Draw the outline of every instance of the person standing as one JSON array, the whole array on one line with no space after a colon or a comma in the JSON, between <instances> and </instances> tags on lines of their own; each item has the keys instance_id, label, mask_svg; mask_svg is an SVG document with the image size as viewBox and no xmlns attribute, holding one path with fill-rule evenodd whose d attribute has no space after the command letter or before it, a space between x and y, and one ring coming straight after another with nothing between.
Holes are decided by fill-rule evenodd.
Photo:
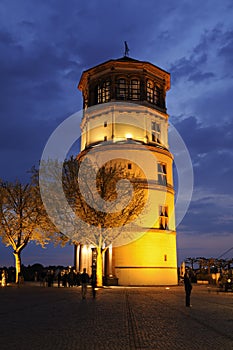
<instances>
[{"instance_id":1,"label":"person standing","mask_svg":"<svg viewBox=\"0 0 233 350\"><path fill-rule=\"evenodd\" d=\"M85 269L84 267L83 272L80 277L81 281L82 291L82 299L85 299L86 297L87 289L87 285L89 281L89 276L86 271L86 267Z\"/></svg>"},{"instance_id":2,"label":"person standing","mask_svg":"<svg viewBox=\"0 0 233 350\"><path fill-rule=\"evenodd\" d=\"M186 307L190 307L191 306L190 303L190 299L192 288L191 280L188 270L186 270L184 276L184 284L186 296Z\"/></svg>"},{"instance_id":3,"label":"person standing","mask_svg":"<svg viewBox=\"0 0 233 350\"><path fill-rule=\"evenodd\" d=\"M62 279L61 272L59 269L57 276L57 282L59 289L60 287L61 281Z\"/></svg>"},{"instance_id":4,"label":"person standing","mask_svg":"<svg viewBox=\"0 0 233 350\"><path fill-rule=\"evenodd\" d=\"M91 277L92 293L93 298L97 297L96 296L96 292L97 280L96 271L97 270L93 269Z\"/></svg>"}]
</instances>

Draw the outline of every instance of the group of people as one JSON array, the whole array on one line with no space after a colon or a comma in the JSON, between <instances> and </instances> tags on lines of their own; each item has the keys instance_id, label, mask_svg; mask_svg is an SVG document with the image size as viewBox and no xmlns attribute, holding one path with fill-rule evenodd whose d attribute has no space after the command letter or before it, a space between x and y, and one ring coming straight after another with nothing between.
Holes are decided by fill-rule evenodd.
<instances>
[{"instance_id":1,"label":"group of people","mask_svg":"<svg viewBox=\"0 0 233 350\"><path fill-rule=\"evenodd\" d=\"M96 295L97 278L95 269L92 270L92 274L90 278L87 272L85 267L82 273L76 271L72 269L66 270L52 271L54 270L43 271L39 276L39 278L41 286L48 287L53 287L55 279L56 281L57 279L57 286L60 287L68 287L81 286L81 290L82 298L85 299L87 294L87 287L89 283L91 284L92 288L92 295L94 299Z\"/></svg>"},{"instance_id":2,"label":"group of people","mask_svg":"<svg viewBox=\"0 0 233 350\"><path fill-rule=\"evenodd\" d=\"M53 287L55 281L57 281L58 288L59 287L67 287L80 286L80 273L72 269L67 270L69 269L57 270L50 269L48 270L43 270L43 271L39 273L39 275L35 277L35 282L38 278L41 286L46 287Z\"/></svg>"},{"instance_id":3,"label":"group of people","mask_svg":"<svg viewBox=\"0 0 233 350\"><path fill-rule=\"evenodd\" d=\"M51 287L53 286L54 280L56 277L58 287L62 286L65 287L81 286L81 291L82 299L85 299L87 294L87 287L90 282L92 289L92 295L94 299L96 296L96 292L97 280L96 269L93 269L91 277L90 278L87 272L85 267L82 273L77 272L71 268L69 271L65 270L60 271L60 269L57 274L53 270L43 271L39 277L41 285ZM190 273L188 269L186 269L184 276L185 299L185 303L186 307L191 307L190 299L191 295L192 288L191 277ZM7 285L7 272L3 269L1 273L1 286L3 287Z\"/></svg>"},{"instance_id":4,"label":"group of people","mask_svg":"<svg viewBox=\"0 0 233 350\"><path fill-rule=\"evenodd\" d=\"M80 273L72 269L68 270L65 270L59 271L57 275L57 279L58 287L63 286L63 287L67 287L80 286Z\"/></svg>"}]
</instances>

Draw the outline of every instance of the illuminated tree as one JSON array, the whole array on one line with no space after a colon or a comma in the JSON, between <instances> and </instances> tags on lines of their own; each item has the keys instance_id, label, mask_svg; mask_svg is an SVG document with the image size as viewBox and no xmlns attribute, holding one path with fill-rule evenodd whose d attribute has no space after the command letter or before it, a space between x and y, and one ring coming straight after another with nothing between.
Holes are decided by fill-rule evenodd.
<instances>
[{"instance_id":1,"label":"illuminated tree","mask_svg":"<svg viewBox=\"0 0 233 350\"><path fill-rule=\"evenodd\" d=\"M27 245L32 240L44 247L49 241L54 232L54 227L48 218L41 199L38 187L31 183L23 184L18 181L12 183L0 181L0 235L4 244L12 247L15 260L16 274L16 284L19 280L19 275L21 272L21 254Z\"/></svg>"},{"instance_id":2,"label":"illuminated tree","mask_svg":"<svg viewBox=\"0 0 233 350\"><path fill-rule=\"evenodd\" d=\"M99 168L97 163L89 158L86 160L72 158L64 162L63 166L62 181L63 188L66 198L66 202L62 199L62 195L57 188L60 174L59 163L50 161L46 164L41 165L40 174L40 182L44 191L47 209L53 217L55 225L59 224L59 228L65 235L67 231L72 242L91 245L96 249L97 255L97 285L102 287L102 279L103 275L102 266L103 256L108 247L117 239L122 235L130 235L134 236L133 230L129 231L129 224L134 225L134 222L138 217L144 208L147 195L147 181L138 182L135 173L127 171L124 162L120 160L113 162L109 161ZM68 230L69 226L73 228Z\"/></svg>"}]
</instances>

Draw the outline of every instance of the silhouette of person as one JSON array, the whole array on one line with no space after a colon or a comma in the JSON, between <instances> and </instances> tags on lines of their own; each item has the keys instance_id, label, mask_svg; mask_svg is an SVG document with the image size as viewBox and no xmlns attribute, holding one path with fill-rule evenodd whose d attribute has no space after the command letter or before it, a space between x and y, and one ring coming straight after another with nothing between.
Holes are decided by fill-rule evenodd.
<instances>
[{"instance_id":1,"label":"silhouette of person","mask_svg":"<svg viewBox=\"0 0 233 350\"><path fill-rule=\"evenodd\" d=\"M186 296L186 307L190 307L191 306L190 303L190 299L192 288L192 286L190 276L188 270L186 270L184 276L184 284Z\"/></svg>"},{"instance_id":2,"label":"silhouette of person","mask_svg":"<svg viewBox=\"0 0 233 350\"><path fill-rule=\"evenodd\" d=\"M57 279L58 287L60 287L61 281L62 279L61 272L60 269L57 275Z\"/></svg>"},{"instance_id":3,"label":"silhouette of person","mask_svg":"<svg viewBox=\"0 0 233 350\"><path fill-rule=\"evenodd\" d=\"M89 276L86 271L86 267L85 269L84 267L83 272L80 277L81 281L82 291L82 298L85 299L86 297L87 289L87 285L89 281Z\"/></svg>"},{"instance_id":4,"label":"silhouette of person","mask_svg":"<svg viewBox=\"0 0 233 350\"><path fill-rule=\"evenodd\" d=\"M96 292L97 280L96 271L97 270L93 269L91 277L92 293L93 298L97 297L96 296Z\"/></svg>"}]
</instances>

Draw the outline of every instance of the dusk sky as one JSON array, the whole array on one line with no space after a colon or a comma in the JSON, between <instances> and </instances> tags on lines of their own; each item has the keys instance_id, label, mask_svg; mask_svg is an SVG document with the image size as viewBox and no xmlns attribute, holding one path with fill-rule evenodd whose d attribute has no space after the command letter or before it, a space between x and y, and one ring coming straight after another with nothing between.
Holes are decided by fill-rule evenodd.
<instances>
[{"instance_id":1,"label":"dusk sky","mask_svg":"<svg viewBox=\"0 0 233 350\"><path fill-rule=\"evenodd\" d=\"M0 0L0 75L1 79L0 108L1 115L0 144L1 159L0 178L13 181L17 178L26 182L28 176L27 171L34 165L38 166L42 152L47 140L56 127L69 116L82 108L82 97L77 87L82 71L105 61L122 57L124 53L124 41L127 41L130 50L129 56L138 60L147 61L171 73L171 89L167 94L167 109L171 121L182 137L190 153L194 172L194 188L191 202L187 214L177 229L178 261L190 256L218 257L233 246L233 112L233 4L231 0L208 0L204 1L180 0L98 0L83 1L79 0L49 0L45 1L25 0ZM45 265L54 264L73 265L73 246L62 248L49 247L44 250L32 244L26 247L22 255L22 263L26 265L39 262ZM14 264L13 253L0 242L0 266ZM231 258L233 254L231 250L224 258Z\"/></svg>"}]
</instances>

